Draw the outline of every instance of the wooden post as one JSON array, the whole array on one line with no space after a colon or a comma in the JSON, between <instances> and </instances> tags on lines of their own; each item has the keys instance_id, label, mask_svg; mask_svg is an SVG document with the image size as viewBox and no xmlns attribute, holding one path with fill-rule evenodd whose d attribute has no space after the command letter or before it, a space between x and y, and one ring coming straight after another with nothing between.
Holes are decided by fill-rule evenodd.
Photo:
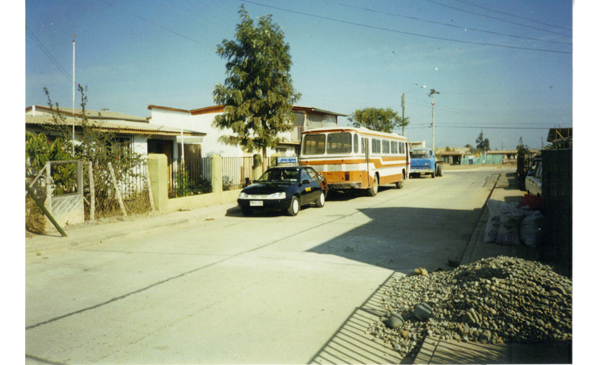
<instances>
[{"instance_id":1,"label":"wooden post","mask_svg":"<svg viewBox=\"0 0 600 365\"><path fill-rule=\"evenodd\" d=\"M113 184L114 185L117 198L122 212L124 216L128 216L127 215L121 195L119 187L118 187L113 167L111 162L108 162L108 166L111 176Z\"/></svg>"},{"instance_id":2,"label":"wooden post","mask_svg":"<svg viewBox=\"0 0 600 365\"><path fill-rule=\"evenodd\" d=\"M52 196L53 190L52 186L51 167L51 162L47 161L45 165L46 175L46 198L44 204L47 210L51 215L52 209Z\"/></svg>"},{"instance_id":3,"label":"wooden post","mask_svg":"<svg viewBox=\"0 0 600 365\"><path fill-rule=\"evenodd\" d=\"M90 196L90 220L95 220L95 186L93 172L93 163L89 161L89 174Z\"/></svg>"}]
</instances>

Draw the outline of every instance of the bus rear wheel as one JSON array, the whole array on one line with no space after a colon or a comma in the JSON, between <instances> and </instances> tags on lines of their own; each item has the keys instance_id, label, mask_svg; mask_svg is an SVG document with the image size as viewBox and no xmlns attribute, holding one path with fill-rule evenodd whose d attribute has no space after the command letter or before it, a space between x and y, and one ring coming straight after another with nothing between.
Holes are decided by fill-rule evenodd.
<instances>
[{"instance_id":1,"label":"bus rear wheel","mask_svg":"<svg viewBox=\"0 0 600 365\"><path fill-rule=\"evenodd\" d=\"M404 180L403 176L401 176L401 180L395 183L395 185L397 189L402 189L404 185Z\"/></svg>"}]
</instances>

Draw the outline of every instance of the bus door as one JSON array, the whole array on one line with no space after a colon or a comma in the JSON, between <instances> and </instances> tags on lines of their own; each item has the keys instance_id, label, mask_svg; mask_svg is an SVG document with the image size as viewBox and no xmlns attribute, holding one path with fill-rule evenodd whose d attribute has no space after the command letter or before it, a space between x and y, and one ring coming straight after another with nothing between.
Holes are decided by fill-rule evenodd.
<instances>
[{"instance_id":1,"label":"bus door","mask_svg":"<svg viewBox=\"0 0 600 365\"><path fill-rule=\"evenodd\" d=\"M371 172L370 164L371 150L369 144L369 139L363 137L362 140L363 146L365 153L367 167L366 172L367 170L367 182L368 186L366 187L370 188L371 187L370 178L370 170Z\"/></svg>"}]
</instances>

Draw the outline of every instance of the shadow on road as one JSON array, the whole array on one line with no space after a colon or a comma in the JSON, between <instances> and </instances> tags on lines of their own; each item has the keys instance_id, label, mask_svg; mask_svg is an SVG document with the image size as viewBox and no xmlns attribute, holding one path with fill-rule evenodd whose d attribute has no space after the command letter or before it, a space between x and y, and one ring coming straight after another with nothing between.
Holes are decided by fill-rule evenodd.
<instances>
[{"instance_id":1,"label":"shadow on road","mask_svg":"<svg viewBox=\"0 0 600 365\"><path fill-rule=\"evenodd\" d=\"M360 212L369 218L369 222L309 250L308 252L340 256L344 258L401 272L408 273L420 266L432 271L438 268L449 269L448 260L460 260L482 213L482 209L464 210L413 208L406 208L375 208L361 209Z\"/></svg>"}]
</instances>

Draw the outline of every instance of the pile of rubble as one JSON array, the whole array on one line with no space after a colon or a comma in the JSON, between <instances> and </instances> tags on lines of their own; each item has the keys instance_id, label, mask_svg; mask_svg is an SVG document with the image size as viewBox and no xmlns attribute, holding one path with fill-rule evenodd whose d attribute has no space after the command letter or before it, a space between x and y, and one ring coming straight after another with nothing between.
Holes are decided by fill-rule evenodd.
<instances>
[{"instance_id":1,"label":"pile of rubble","mask_svg":"<svg viewBox=\"0 0 600 365\"><path fill-rule=\"evenodd\" d=\"M432 336L443 339L489 343L565 341L572 341L572 281L556 273L548 266L522 259L499 256L460 266L453 270L429 273L424 269L415 269L415 275L396 279L384 293L382 303L387 315L371 325L367 332L389 344L404 357L414 357L426 336Z\"/></svg>"}]
</instances>

